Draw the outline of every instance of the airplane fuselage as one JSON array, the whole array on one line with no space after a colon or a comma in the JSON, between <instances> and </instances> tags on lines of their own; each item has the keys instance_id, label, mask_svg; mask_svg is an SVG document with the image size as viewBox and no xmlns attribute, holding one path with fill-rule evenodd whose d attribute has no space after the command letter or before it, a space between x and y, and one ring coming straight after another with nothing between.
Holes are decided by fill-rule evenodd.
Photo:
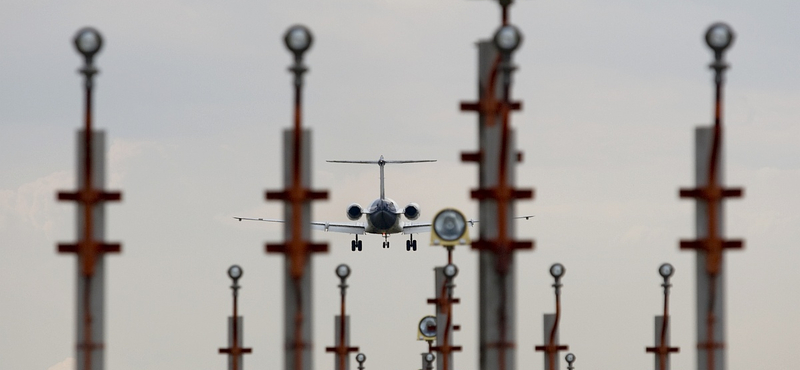
<instances>
[{"instance_id":1,"label":"airplane fuselage","mask_svg":"<svg viewBox=\"0 0 800 370\"><path fill-rule=\"evenodd\" d=\"M402 210L393 200L386 198L374 200L366 212L367 225L365 230L367 233L384 234L390 234L402 232L401 220Z\"/></svg>"}]
</instances>

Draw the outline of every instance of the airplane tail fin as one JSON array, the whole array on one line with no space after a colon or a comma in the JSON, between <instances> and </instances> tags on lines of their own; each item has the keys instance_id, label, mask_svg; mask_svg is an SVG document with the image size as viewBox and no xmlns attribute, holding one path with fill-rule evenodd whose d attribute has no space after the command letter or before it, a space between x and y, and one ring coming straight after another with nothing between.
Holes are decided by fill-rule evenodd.
<instances>
[{"instance_id":1,"label":"airplane tail fin","mask_svg":"<svg viewBox=\"0 0 800 370\"><path fill-rule=\"evenodd\" d=\"M379 160L375 161L362 161L340 160L328 160L325 162L334 163L359 164L375 164L379 165L380 169L380 198L383 199L385 198L384 182L384 164L398 164L417 163L432 162L436 162L436 160L385 160L383 156L381 155Z\"/></svg>"}]
</instances>

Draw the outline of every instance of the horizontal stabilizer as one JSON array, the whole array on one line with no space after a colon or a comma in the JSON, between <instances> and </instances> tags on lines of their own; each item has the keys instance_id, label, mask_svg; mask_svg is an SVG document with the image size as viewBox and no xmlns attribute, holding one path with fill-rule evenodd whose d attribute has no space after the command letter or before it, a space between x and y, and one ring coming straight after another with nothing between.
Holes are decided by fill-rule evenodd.
<instances>
[{"instance_id":1,"label":"horizontal stabilizer","mask_svg":"<svg viewBox=\"0 0 800 370\"><path fill-rule=\"evenodd\" d=\"M378 161L362 161L340 160L327 160L327 162L332 163L362 164L375 164L379 165L380 169L380 199L385 199L384 180L384 168L385 164L400 164L415 163L436 162L436 160L394 160L388 161L381 155Z\"/></svg>"},{"instance_id":2,"label":"horizontal stabilizer","mask_svg":"<svg viewBox=\"0 0 800 370\"><path fill-rule=\"evenodd\" d=\"M415 163L436 162L436 160L390 160L368 161L362 161L340 160L328 160L325 162L334 163L361 164L398 164Z\"/></svg>"}]
</instances>

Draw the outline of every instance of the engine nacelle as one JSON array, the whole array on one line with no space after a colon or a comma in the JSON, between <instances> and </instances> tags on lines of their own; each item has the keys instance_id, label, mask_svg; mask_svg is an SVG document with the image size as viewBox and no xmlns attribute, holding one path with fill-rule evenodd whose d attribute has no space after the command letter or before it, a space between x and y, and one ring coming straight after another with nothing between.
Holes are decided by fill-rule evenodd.
<instances>
[{"instance_id":1,"label":"engine nacelle","mask_svg":"<svg viewBox=\"0 0 800 370\"><path fill-rule=\"evenodd\" d=\"M418 204L414 203L410 203L405 207L404 212L405 217L410 220L416 220L420 215L420 208Z\"/></svg>"},{"instance_id":2,"label":"engine nacelle","mask_svg":"<svg viewBox=\"0 0 800 370\"><path fill-rule=\"evenodd\" d=\"M360 219L362 215L362 208L359 204L355 203L353 203L347 207L347 211L346 211L348 219L355 221L356 220Z\"/></svg>"}]
</instances>

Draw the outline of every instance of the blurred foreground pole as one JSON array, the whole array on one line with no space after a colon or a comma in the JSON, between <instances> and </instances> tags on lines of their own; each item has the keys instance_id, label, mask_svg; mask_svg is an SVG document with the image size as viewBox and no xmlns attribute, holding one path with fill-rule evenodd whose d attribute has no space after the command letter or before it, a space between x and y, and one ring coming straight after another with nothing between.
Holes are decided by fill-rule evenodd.
<instances>
[{"instance_id":1,"label":"blurred foreground pole","mask_svg":"<svg viewBox=\"0 0 800 370\"><path fill-rule=\"evenodd\" d=\"M515 370L515 340L516 336L515 313L516 302L515 287L515 262L512 255L506 255L505 272L496 270L499 256L489 249L479 251L479 370ZM491 121L497 119L495 112L482 112L479 116L479 142L480 148L477 154L480 158L479 167L479 188L485 188L497 184L498 176L497 160L501 155L510 153L498 153L500 148L501 124L487 125L487 115L492 115ZM484 95L489 85L492 68L499 56L491 40L478 42L479 56L480 96ZM479 200L479 234L482 239L496 238L498 234L496 201L489 199ZM502 89L501 84L493 84L495 96L489 98L496 99ZM508 209L508 217L513 217L513 209ZM513 176L514 171L508 171L506 176ZM509 223L508 227L513 227L513 223Z\"/></svg>"},{"instance_id":2,"label":"blurred foreground pole","mask_svg":"<svg viewBox=\"0 0 800 370\"><path fill-rule=\"evenodd\" d=\"M508 1L500 1L503 8L503 26L496 32L492 42L479 42L479 102L461 104L461 111L474 111L479 113L479 151L471 153L462 153L462 161L479 163L479 188L471 191L471 197L479 201L480 229L480 240L473 241L472 248L479 251L479 369L484 370L515 370L515 309L516 302L514 253L516 249L532 249L532 241L516 241L513 221L516 199L532 198L533 190L521 190L514 187L516 166L522 155L516 151L515 136L510 123L510 112L521 108L521 104L510 100L512 65L512 54L520 44L522 36L515 26L506 25Z\"/></svg>"},{"instance_id":3,"label":"blurred foreground pole","mask_svg":"<svg viewBox=\"0 0 800 370\"><path fill-rule=\"evenodd\" d=\"M309 49L313 39L310 32L306 27L296 25L289 28L284 38L285 44L294 55L295 63L289 68L294 75L294 128L284 130L284 191L267 191L266 196L267 200L282 200L284 204L284 242L280 244L269 244L265 247L268 253L281 253L285 254L284 275L284 324L285 352L284 365L286 370L313 370L312 359L313 319L312 298L312 275L311 252L327 252L327 244L311 243L310 238L311 200L327 199L327 191L311 191L311 130L302 129L302 96L303 74L308 70L303 63L303 53Z\"/></svg>"},{"instance_id":4,"label":"blurred foreground pole","mask_svg":"<svg viewBox=\"0 0 800 370\"><path fill-rule=\"evenodd\" d=\"M744 190L724 188L723 158L722 89L724 72L728 66L724 60L724 51L733 43L734 35L730 27L722 23L711 24L706 34L706 42L715 53L715 60L710 66L715 72L715 99L714 124L710 127L697 127L695 133L696 188L680 190L681 198L696 198L696 226L697 240L681 241L680 248L696 250L697 300L697 370L722 370L726 369L725 346L725 268L723 253L725 249L740 249L744 246L741 240L724 240L724 212L722 199L742 196Z\"/></svg>"},{"instance_id":5,"label":"blurred foreground pole","mask_svg":"<svg viewBox=\"0 0 800 370\"><path fill-rule=\"evenodd\" d=\"M84 56L85 64L79 71L84 76L85 98L85 124L83 130L79 130L77 136L77 192L58 192L58 201L74 201L78 203L76 218L78 243L70 244L58 244L59 253L76 253L78 257L77 266L76 332L77 336L76 357L76 368L80 370L102 370L104 366L104 257L105 253L121 251L121 247L119 243L112 244L104 242L105 211L104 202L121 200L121 192L104 192L105 180L105 136L103 131L94 131L92 127L92 98L93 78L98 72L93 63L93 58L102 46L102 37L94 28L84 28L79 30L74 40L75 45L80 53Z\"/></svg>"}]
</instances>

